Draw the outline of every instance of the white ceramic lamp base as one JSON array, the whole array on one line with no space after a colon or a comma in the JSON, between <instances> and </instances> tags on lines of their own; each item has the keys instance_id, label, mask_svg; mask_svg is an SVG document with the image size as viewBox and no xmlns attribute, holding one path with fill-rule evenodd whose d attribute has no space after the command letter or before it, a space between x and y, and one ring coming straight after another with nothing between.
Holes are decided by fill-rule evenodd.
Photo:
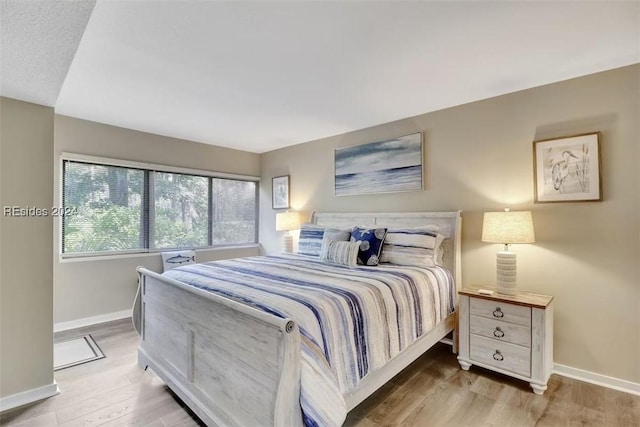
<instances>
[{"instance_id":1,"label":"white ceramic lamp base","mask_svg":"<svg viewBox=\"0 0 640 427\"><path fill-rule=\"evenodd\" d=\"M291 235L287 234L283 236L283 252L288 253L294 252L293 251L293 239Z\"/></svg>"},{"instance_id":2,"label":"white ceramic lamp base","mask_svg":"<svg viewBox=\"0 0 640 427\"><path fill-rule=\"evenodd\" d=\"M517 295L517 278L516 257L516 253L502 251L497 253L497 278L496 276L497 291L499 294L510 295Z\"/></svg>"}]
</instances>

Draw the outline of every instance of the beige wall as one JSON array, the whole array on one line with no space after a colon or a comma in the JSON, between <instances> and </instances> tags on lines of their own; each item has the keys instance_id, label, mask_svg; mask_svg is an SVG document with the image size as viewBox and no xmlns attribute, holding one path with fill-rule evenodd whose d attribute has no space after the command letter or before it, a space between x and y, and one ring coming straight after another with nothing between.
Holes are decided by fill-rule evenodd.
<instances>
[{"instance_id":1,"label":"beige wall","mask_svg":"<svg viewBox=\"0 0 640 427\"><path fill-rule=\"evenodd\" d=\"M4 215L4 206L33 207L50 210L53 203L51 184L53 176L53 146L54 112L51 108L0 97L0 199L3 210L0 222L0 398L53 384L53 346L52 303L53 296L52 275L52 249L53 221L50 216L13 217Z\"/></svg>"},{"instance_id":2,"label":"beige wall","mask_svg":"<svg viewBox=\"0 0 640 427\"><path fill-rule=\"evenodd\" d=\"M520 288L553 295L556 299L554 353L555 363L640 383L640 228L639 122L640 66L633 66L481 101L263 154L261 158L262 177L261 210L261 243L268 254L280 251L282 233L275 232L275 211L271 209L270 187L272 176L291 174L291 206L308 214L312 211L380 211L463 210L463 285L494 283L496 245L480 243L483 212L510 207L514 210L533 210L537 244L517 246ZM333 196L333 149L420 131L425 132L425 190L421 192L339 197ZM533 204L533 175L532 140L601 131L604 202Z\"/></svg>"},{"instance_id":3,"label":"beige wall","mask_svg":"<svg viewBox=\"0 0 640 427\"><path fill-rule=\"evenodd\" d=\"M219 172L256 176L260 175L259 155L251 153L182 140L56 115L55 120L55 183L60 183L60 153L66 152ZM130 309L137 287L136 266L141 265L157 271L161 270L160 254L119 257L106 257L91 259L60 260L58 256L60 241L60 222L55 222L54 242L56 249L54 265L54 315L55 323L75 321L79 319L105 315ZM256 246L243 249L197 251L198 262L232 257L256 255L259 251ZM54 195L56 202L60 201L59 185L55 184Z\"/></svg>"}]
</instances>

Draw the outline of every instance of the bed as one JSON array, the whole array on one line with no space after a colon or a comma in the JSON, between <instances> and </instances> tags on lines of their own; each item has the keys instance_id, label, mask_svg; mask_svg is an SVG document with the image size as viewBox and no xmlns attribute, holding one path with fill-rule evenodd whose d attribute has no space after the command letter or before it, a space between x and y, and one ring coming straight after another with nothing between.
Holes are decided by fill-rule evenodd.
<instances>
[{"instance_id":1,"label":"bed","mask_svg":"<svg viewBox=\"0 0 640 427\"><path fill-rule=\"evenodd\" d=\"M208 426L258 426L340 425L347 413L435 344L455 330L455 288L460 285L460 212L415 212L411 213L313 213L310 222L320 227L343 229L359 224L396 229L431 226L444 236L442 266L428 269L382 265L375 267L356 267L332 266L305 255L286 254L184 266L161 275L139 267L141 301L139 366L151 368ZM325 298L320 309L307 307L307 293L318 293L328 285L340 289ZM355 338L345 338L328 328L315 326L315 320L337 324L337 330L349 330ZM441 277L433 287L442 291L417 290L416 284L432 276ZM385 296L393 303L361 305L361 301L373 298L372 294ZM420 317L426 326L405 324L406 318ZM374 337L363 343L358 337L364 329ZM365 283L357 297L354 283ZM342 313L331 319L321 313L332 312ZM358 311L371 311L372 315L353 316ZM422 309L420 304L433 305L433 310ZM405 304L411 315L401 314ZM272 282L283 287L274 292ZM344 300L334 296L346 294Z\"/></svg>"}]
</instances>

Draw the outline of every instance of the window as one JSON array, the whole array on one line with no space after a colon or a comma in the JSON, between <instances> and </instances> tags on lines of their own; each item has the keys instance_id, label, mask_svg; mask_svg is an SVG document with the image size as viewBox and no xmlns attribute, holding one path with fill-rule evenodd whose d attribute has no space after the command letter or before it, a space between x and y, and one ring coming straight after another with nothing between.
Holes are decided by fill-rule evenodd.
<instances>
[{"instance_id":1,"label":"window","mask_svg":"<svg viewBox=\"0 0 640 427\"><path fill-rule=\"evenodd\" d=\"M159 249L185 247L200 247L208 245L208 214L210 178L199 176L160 172L153 172L154 218L152 248Z\"/></svg>"},{"instance_id":2,"label":"window","mask_svg":"<svg viewBox=\"0 0 640 427\"><path fill-rule=\"evenodd\" d=\"M201 175L194 173L185 173L161 170L161 167L132 167L63 159L63 212L68 213L62 219L62 252L70 256L77 255L110 253L141 252L157 250L257 243L257 179L249 177L245 179Z\"/></svg>"},{"instance_id":3,"label":"window","mask_svg":"<svg viewBox=\"0 0 640 427\"><path fill-rule=\"evenodd\" d=\"M212 245L223 245L233 243L248 243L256 241L257 229L257 223L255 201L256 185L252 182L224 179L212 178L212 209L211 213Z\"/></svg>"},{"instance_id":4,"label":"window","mask_svg":"<svg viewBox=\"0 0 640 427\"><path fill-rule=\"evenodd\" d=\"M63 253L77 253L132 250L144 248L143 227L143 194L144 172L140 170L75 162L65 162L64 181L63 211L70 214L63 216Z\"/></svg>"}]
</instances>

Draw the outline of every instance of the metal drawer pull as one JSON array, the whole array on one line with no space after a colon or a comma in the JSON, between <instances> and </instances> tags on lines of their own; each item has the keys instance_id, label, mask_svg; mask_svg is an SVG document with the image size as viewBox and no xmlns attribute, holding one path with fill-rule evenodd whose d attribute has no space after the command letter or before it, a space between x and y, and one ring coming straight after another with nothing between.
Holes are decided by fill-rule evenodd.
<instances>
[{"instance_id":1,"label":"metal drawer pull","mask_svg":"<svg viewBox=\"0 0 640 427\"><path fill-rule=\"evenodd\" d=\"M493 316L497 318L501 318L504 317L504 313L502 312L500 307L497 307L493 312Z\"/></svg>"},{"instance_id":2,"label":"metal drawer pull","mask_svg":"<svg viewBox=\"0 0 640 427\"><path fill-rule=\"evenodd\" d=\"M493 355L493 359L497 361L500 361L504 360L504 355L503 357L502 353L498 350L497 349Z\"/></svg>"},{"instance_id":3,"label":"metal drawer pull","mask_svg":"<svg viewBox=\"0 0 640 427\"><path fill-rule=\"evenodd\" d=\"M504 337L505 333L502 331L500 327L496 327L493 333L494 336L498 338L500 338Z\"/></svg>"}]
</instances>

